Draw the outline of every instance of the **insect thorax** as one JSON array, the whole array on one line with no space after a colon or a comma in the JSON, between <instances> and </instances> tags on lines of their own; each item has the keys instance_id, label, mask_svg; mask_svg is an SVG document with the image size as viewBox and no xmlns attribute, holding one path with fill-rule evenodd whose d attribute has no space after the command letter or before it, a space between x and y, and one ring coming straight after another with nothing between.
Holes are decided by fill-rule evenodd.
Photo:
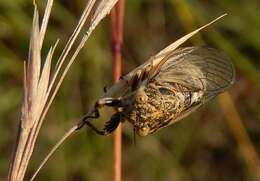
<instances>
[{"instance_id":1,"label":"insect thorax","mask_svg":"<svg viewBox=\"0 0 260 181\"><path fill-rule=\"evenodd\" d=\"M200 101L203 93L195 92L190 92L184 87L180 85L176 84L162 83L158 84L158 82L151 82L146 86L142 86L136 90L135 94L126 98L128 103L125 107L125 119L133 124L137 132L141 137L154 132L160 128L167 126L174 122L175 118L194 104Z\"/></svg>"}]
</instances>

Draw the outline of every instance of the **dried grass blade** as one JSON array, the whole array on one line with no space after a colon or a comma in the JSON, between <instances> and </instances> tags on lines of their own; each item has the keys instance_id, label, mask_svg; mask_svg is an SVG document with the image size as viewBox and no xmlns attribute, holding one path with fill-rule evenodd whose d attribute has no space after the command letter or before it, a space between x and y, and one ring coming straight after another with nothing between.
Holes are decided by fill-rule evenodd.
<instances>
[{"instance_id":1,"label":"dried grass blade","mask_svg":"<svg viewBox=\"0 0 260 181\"><path fill-rule=\"evenodd\" d=\"M30 136L27 141L27 149L25 150L24 157L22 164L27 165L28 165L30 157L31 157L36 139L40 128L40 127L37 126L40 125L40 121L39 120L46 102L47 98L46 94L50 75L51 63L52 56L56 47L58 43L58 41L57 41L54 46L54 48L51 48L46 59L41 76L41 77L38 88L38 94L37 98L38 98L39 105L37 105L37 110L36 110L38 113L36 119L37 120L35 125L32 127ZM25 170L22 170L21 174L20 172L20 175L24 175L25 174ZM42 81L42 86L41 84Z\"/></svg>"},{"instance_id":2,"label":"dried grass blade","mask_svg":"<svg viewBox=\"0 0 260 181\"><path fill-rule=\"evenodd\" d=\"M96 1L97 0L89 0L87 4L77 25L74 31L70 37L63 50L56 64L54 73L48 92L48 96L50 93L51 89L52 89L57 77L64 62L68 54L71 49L71 48L79 34L88 17Z\"/></svg>"},{"instance_id":3,"label":"dried grass blade","mask_svg":"<svg viewBox=\"0 0 260 181\"><path fill-rule=\"evenodd\" d=\"M119 0L104 0L100 1L98 6L96 10L91 19L91 22L89 27L86 33L88 37L95 28L103 18L107 15L117 2Z\"/></svg>"},{"instance_id":4,"label":"dried grass blade","mask_svg":"<svg viewBox=\"0 0 260 181\"><path fill-rule=\"evenodd\" d=\"M85 22L95 2L95 0L91 0L93 1L89 1L79 22L77 27L78 29L74 31L72 35L69 39L58 61L58 65L56 65L54 73L47 91L46 98L46 105L45 105L41 115L39 121L36 126L36 131L33 137L32 143L34 143L35 142L41 126L43 121L52 102L54 98L57 93L60 86L65 76L66 72L64 73L63 71L63 75L64 75L62 79L59 79L59 82L55 87L51 96L50 95L52 89L54 85L56 79L63 63L64 63L66 57L70 50L72 46L72 45L77 37L78 34ZM48 102L47 100L48 98Z\"/></svg>"},{"instance_id":5,"label":"dried grass blade","mask_svg":"<svg viewBox=\"0 0 260 181\"><path fill-rule=\"evenodd\" d=\"M37 98L37 91L40 74L41 64L41 60L39 42L39 17L37 8L35 5L35 8L33 20L32 31L30 43L29 54L27 65L26 82L26 87L28 87L27 101L28 107L28 115L30 117L21 122L22 128L26 129L30 129L32 126L35 120L35 114L34 107L35 101Z\"/></svg>"},{"instance_id":6,"label":"dried grass blade","mask_svg":"<svg viewBox=\"0 0 260 181\"><path fill-rule=\"evenodd\" d=\"M24 68L24 79L25 77L24 84L24 98L22 108L22 114L20 120L20 125L16 142L16 146L14 152L10 165L8 176L8 180L22 180L28 164L27 159L31 155L27 155L28 150L33 149L29 147L28 142L30 140L32 133L32 128L36 120L37 113L35 108L38 103L36 102L37 98L37 92L41 66L41 49L39 45L39 17L37 7L34 3L34 12L32 28L31 35L28 59Z\"/></svg>"},{"instance_id":7,"label":"dried grass blade","mask_svg":"<svg viewBox=\"0 0 260 181\"><path fill-rule=\"evenodd\" d=\"M227 15L227 13L226 13L222 15L213 20L207 24L199 28L184 36L168 46L162 50L156 55L154 56L159 56L166 53L174 50L186 41L196 34L200 31L204 29L217 21Z\"/></svg>"},{"instance_id":8,"label":"dried grass blade","mask_svg":"<svg viewBox=\"0 0 260 181\"><path fill-rule=\"evenodd\" d=\"M51 95L46 107L45 108L44 112L42 117L44 117L58 90L68 71L70 67L74 61L80 51L86 42L89 37L96 26L109 12L112 8L112 4L113 5L118 1L116 0L112 0L106 1L108 0L102 0L104 1L100 2L97 8L97 9L91 19L91 23L87 32L83 37L80 43L77 47L75 51L65 68L59 80L58 81L56 86L53 91L52 95ZM48 91L48 97L54 84L55 80L62 65L65 59L62 58L60 64L55 72L49 88ZM97 10L100 14L100 15L96 12Z\"/></svg>"},{"instance_id":9,"label":"dried grass blade","mask_svg":"<svg viewBox=\"0 0 260 181\"><path fill-rule=\"evenodd\" d=\"M37 100L38 88L38 84L40 76L41 62L41 50L39 42L39 16L37 7L34 3L35 7L32 27L32 29L30 44L29 53L26 76L27 83L28 91L27 89L28 94L25 107L25 117L21 117L21 133L19 136L18 151L23 152L18 154L17 158L22 158L18 159L19 165L17 172L16 179L21 180L24 176L27 167L28 161L26 163L27 157L31 156L26 154L28 149L32 149L28 147L28 140L30 140L31 133L31 129L36 121L37 115L38 114L37 110L40 104Z\"/></svg>"},{"instance_id":10,"label":"dried grass blade","mask_svg":"<svg viewBox=\"0 0 260 181\"><path fill-rule=\"evenodd\" d=\"M53 0L48 0L46 6L45 10L44 15L41 26L40 33L39 44L41 49L42 46L46 31L49 20L50 15L53 4Z\"/></svg>"},{"instance_id":11,"label":"dried grass blade","mask_svg":"<svg viewBox=\"0 0 260 181\"><path fill-rule=\"evenodd\" d=\"M83 37L80 43L74 53L72 57L69 61L59 80L53 91L53 92L44 110L36 129L37 134L41 125L42 121L46 114L48 109L52 102L63 80L70 67L74 61L79 52L84 45L91 33L99 22L104 18L106 14L108 14L112 7L117 1L118 0L111 0L109 1L102 1L97 8L97 9L101 15L98 15L98 13L94 13L94 15L92 18L92 24L90 24L90 27L87 32ZM32 180L33 180L41 168L53 153L65 139L73 133L79 126L80 125L76 125L67 132L63 138L54 147L48 155L41 164L32 178ZM46 96L48 96L51 90L59 70L65 59L64 55L68 53L69 50L65 50L68 45L69 48L70 44L67 44L65 48L58 63L57 67L55 70L55 74L50 86L48 90L48 92ZM78 34L73 32L74 36ZM81 27L78 28L81 29ZM81 23L83 22L78 22Z\"/></svg>"},{"instance_id":12,"label":"dried grass blade","mask_svg":"<svg viewBox=\"0 0 260 181\"><path fill-rule=\"evenodd\" d=\"M38 86L38 90L37 101L39 106L37 106L37 111L35 112L39 113L36 115L38 115L36 119L37 120L39 119L45 104L46 99L47 101L47 96L46 96L48 88L50 75L51 67L51 62L54 51L54 48L51 47L46 58L42 71Z\"/></svg>"},{"instance_id":13,"label":"dried grass blade","mask_svg":"<svg viewBox=\"0 0 260 181\"><path fill-rule=\"evenodd\" d=\"M64 134L64 135L55 145L47 155L41 163L40 165L35 172L31 178L30 181L33 181L41 169L53 154L57 149L68 137L72 135L78 127L77 125L75 126L74 126L68 131Z\"/></svg>"},{"instance_id":14,"label":"dried grass blade","mask_svg":"<svg viewBox=\"0 0 260 181\"><path fill-rule=\"evenodd\" d=\"M28 118L28 93L27 78L27 70L26 61L24 61L24 83L23 87L24 85L23 101L21 112L21 121L24 120L27 116Z\"/></svg>"}]
</instances>

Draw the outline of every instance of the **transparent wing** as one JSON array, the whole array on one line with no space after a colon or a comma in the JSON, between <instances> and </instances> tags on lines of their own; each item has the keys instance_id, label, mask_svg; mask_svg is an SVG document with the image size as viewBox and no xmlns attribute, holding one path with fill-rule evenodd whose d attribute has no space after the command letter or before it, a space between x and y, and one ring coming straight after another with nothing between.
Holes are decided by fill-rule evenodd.
<instances>
[{"instance_id":1,"label":"transparent wing","mask_svg":"<svg viewBox=\"0 0 260 181\"><path fill-rule=\"evenodd\" d=\"M233 65L227 56L222 52L218 50L212 48L202 47L189 47L181 49L175 50L172 54L162 66L161 64L160 71L152 78L159 82L166 83L177 83L182 85L186 87L191 91L197 91L201 90L205 92L204 99L209 99L215 96L219 93L225 91L234 81L235 77L235 73Z\"/></svg>"}]
</instances>

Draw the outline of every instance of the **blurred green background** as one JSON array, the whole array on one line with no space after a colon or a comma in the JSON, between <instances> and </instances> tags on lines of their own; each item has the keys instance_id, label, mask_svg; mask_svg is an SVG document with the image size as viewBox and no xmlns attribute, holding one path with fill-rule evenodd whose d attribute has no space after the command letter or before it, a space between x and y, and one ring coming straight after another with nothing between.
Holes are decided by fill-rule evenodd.
<instances>
[{"instance_id":1,"label":"blurred green background","mask_svg":"<svg viewBox=\"0 0 260 181\"><path fill-rule=\"evenodd\" d=\"M224 13L230 14L184 45L206 45L224 50L232 59L236 67L237 79L230 92L238 113L253 144L255 151L259 154L260 146L260 42L260 2L256 0L229 0L213 0L209 1L201 0L126 0L126 8L123 59L122 69L124 75L170 43L207 22ZM199 110L175 125L166 128L150 136L136 138L136 146L133 141L132 127L127 122L123 127L123 180L129 181L136 180L214 181L246 181L256 180L257 171L260 171L259 161L253 157L257 169L252 168L245 158L250 156L250 152L241 152L240 147L247 149L240 137L236 137L236 132L229 126L218 101L215 99ZM111 58L109 18L107 17L97 28L89 40L67 76L51 108L40 133L30 164L27 176L28 178L50 148L76 120L86 112L88 108L102 93L104 85L111 86ZM7 174L8 164L15 140L20 112L22 97L23 60L27 57L28 45L33 11L32 0L0 0L0 132L0 180L4 179ZM65 143L42 170L37 180L88 180L95 181L112 180L113 168L112 136L102 137L85 128L65 142ZM45 57L49 47L60 37L60 43L56 52L57 56L74 27L85 4L84 0L62 0L55 1L44 47ZM100 126L111 116L110 111L103 111L103 117L98 121ZM39 1L39 8L42 16L44 2ZM235 119L234 125L240 124ZM227 113L232 119L232 113Z\"/></svg>"}]
</instances>

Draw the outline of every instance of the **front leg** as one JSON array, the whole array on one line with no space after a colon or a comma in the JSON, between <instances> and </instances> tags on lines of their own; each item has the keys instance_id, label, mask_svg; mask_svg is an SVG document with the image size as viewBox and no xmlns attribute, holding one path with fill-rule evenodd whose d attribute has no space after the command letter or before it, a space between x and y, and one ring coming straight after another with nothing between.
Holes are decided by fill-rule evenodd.
<instances>
[{"instance_id":1,"label":"front leg","mask_svg":"<svg viewBox=\"0 0 260 181\"><path fill-rule=\"evenodd\" d=\"M105 136L111 134L118 126L121 120L122 116L122 112L118 112L113 115L112 116L110 120L106 122L104 128L102 130L98 130L93 124L87 121L86 122L87 125L94 130L97 134Z\"/></svg>"},{"instance_id":2,"label":"front leg","mask_svg":"<svg viewBox=\"0 0 260 181\"><path fill-rule=\"evenodd\" d=\"M112 114L111 120L105 123L105 128L104 126L103 130L100 130L93 125L93 124L88 121L89 118L97 118L100 116L99 109L104 106L108 106L117 108L121 107L121 99L119 98L115 98L107 97L98 100L95 105L95 108L94 115L83 118L83 120L84 124L80 125L78 129L79 129L85 124L87 125L98 134L101 135L107 135L114 131L117 127L118 126L121 119L121 112L118 112L113 115Z\"/></svg>"}]
</instances>

